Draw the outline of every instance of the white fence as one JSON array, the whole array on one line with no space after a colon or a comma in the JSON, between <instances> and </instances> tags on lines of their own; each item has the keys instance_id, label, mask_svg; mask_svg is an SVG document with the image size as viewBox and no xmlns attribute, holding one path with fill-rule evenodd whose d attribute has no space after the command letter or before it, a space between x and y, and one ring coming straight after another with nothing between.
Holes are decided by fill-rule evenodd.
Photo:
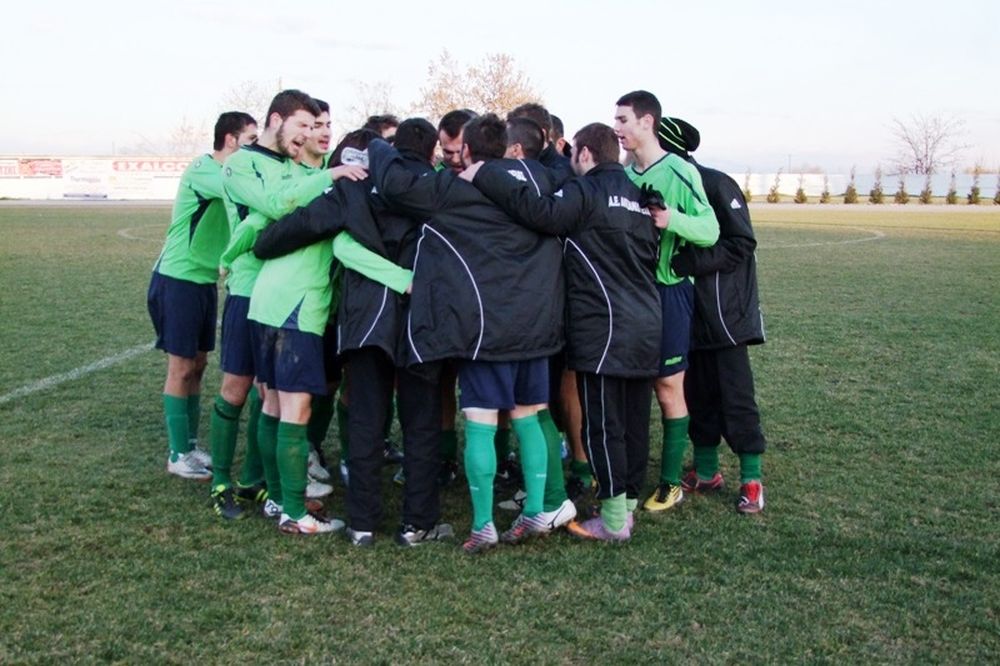
<instances>
[{"instance_id":1,"label":"white fence","mask_svg":"<svg viewBox=\"0 0 1000 666\"><path fill-rule=\"evenodd\" d=\"M70 199L135 200L172 200L175 196L180 175L191 161L191 157L118 157L0 156L0 198L40 200ZM778 193L793 196L801 183L807 196L818 197L824 189L824 176L820 174L781 173L779 182ZM731 177L743 188L748 184L755 200L761 200L775 183L775 174L731 173ZM980 177L980 196L991 200L997 191L997 174L985 174ZM849 181L848 174L829 174L827 178L830 193L835 197L843 194ZM932 176L931 187L934 196L945 196L949 189L950 173ZM860 197L866 197L874 184L874 174L858 174L854 182ZM964 198L972 188L973 176L969 174L956 174L956 190L960 198ZM923 190L926 181L924 176L908 176L905 180L907 192L914 197ZM882 191L890 197L898 188L898 176L883 175Z\"/></svg>"}]
</instances>

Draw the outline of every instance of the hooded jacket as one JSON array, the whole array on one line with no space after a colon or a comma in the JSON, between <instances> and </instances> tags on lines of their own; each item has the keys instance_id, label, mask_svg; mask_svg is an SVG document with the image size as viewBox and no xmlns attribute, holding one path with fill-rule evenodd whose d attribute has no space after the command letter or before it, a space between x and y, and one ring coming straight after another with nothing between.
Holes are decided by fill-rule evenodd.
<instances>
[{"instance_id":1,"label":"hooded jacket","mask_svg":"<svg viewBox=\"0 0 1000 666\"><path fill-rule=\"evenodd\" d=\"M501 207L527 226L540 232L565 236L563 252L567 287L566 319L568 367L583 372L630 378L656 376L660 345L661 305L655 283L655 270L658 258L659 234L647 210L640 206L640 192L618 163L600 163L582 177L567 181L555 196L540 197L533 188L519 182L495 162L482 167L474 180L475 185Z\"/></svg>"},{"instance_id":2,"label":"hooded jacket","mask_svg":"<svg viewBox=\"0 0 1000 666\"><path fill-rule=\"evenodd\" d=\"M385 142L377 139L368 146L371 177L378 193L396 212L427 221L422 225L413 264L414 278L405 329L407 365L451 358L490 361L521 361L552 355L563 347L562 315L564 303L560 247L557 239L533 232L519 225L470 183L448 170L418 176L406 168L399 153ZM555 188L551 174L536 163L511 160L495 160L517 178L533 185L538 193L550 193Z\"/></svg>"},{"instance_id":3,"label":"hooded jacket","mask_svg":"<svg viewBox=\"0 0 1000 666\"><path fill-rule=\"evenodd\" d=\"M695 310L692 322L692 350L716 349L746 344L762 344L765 340L764 324L759 304L755 254L756 242L746 201L737 183L726 174L700 165L687 155L700 173L708 200L719 222L720 236L715 245L706 249L687 245L673 259L671 264L676 275L695 277Z\"/></svg>"}]
</instances>

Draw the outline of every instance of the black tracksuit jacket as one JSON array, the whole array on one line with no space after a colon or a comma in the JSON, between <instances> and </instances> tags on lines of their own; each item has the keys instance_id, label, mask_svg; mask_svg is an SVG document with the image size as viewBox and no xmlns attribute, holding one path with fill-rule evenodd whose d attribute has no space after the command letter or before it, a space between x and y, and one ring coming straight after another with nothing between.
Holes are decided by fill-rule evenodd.
<instances>
[{"instance_id":1,"label":"black tracksuit jacket","mask_svg":"<svg viewBox=\"0 0 1000 666\"><path fill-rule=\"evenodd\" d=\"M585 176L567 181L556 196L542 197L494 163L483 165L473 183L499 205L527 226L540 232L565 236L564 251L567 291L566 319L568 367L578 371L627 378L643 378L656 376L660 347L661 305L655 283L655 270L658 257L659 233L648 213L639 206L640 192L618 163L604 163L593 168Z\"/></svg>"},{"instance_id":2,"label":"black tracksuit jacket","mask_svg":"<svg viewBox=\"0 0 1000 666\"><path fill-rule=\"evenodd\" d=\"M448 170L419 176L406 169L399 154L385 142L377 139L368 146L371 177L379 195L401 214L429 220L422 225L414 263L414 279L405 329L408 365L452 358L491 361L519 361L549 356L562 349L564 296L560 245L557 239L530 231L518 224L470 183ZM495 161L544 194L555 190L552 175L538 164L511 160Z\"/></svg>"},{"instance_id":3,"label":"black tracksuit jacket","mask_svg":"<svg viewBox=\"0 0 1000 666\"><path fill-rule=\"evenodd\" d=\"M342 180L319 199L265 229L255 242L254 251L259 258L272 258L335 235L344 228L362 245L404 268L412 268L421 221L398 213L389 207L381 197L372 194L373 185L370 179L357 182ZM379 347L398 364L402 366L404 337L402 325L405 320L405 298L385 286L345 267L340 283L337 315L338 353L368 347ZM434 172L432 166L415 154L403 152L399 163L408 172L418 177Z\"/></svg>"},{"instance_id":4,"label":"black tracksuit jacket","mask_svg":"<svg viewBox=\"0 0 1000 666\"><path fill-rule=\"evenodd\" d=\"M763 319L759 305L755 252L756 244L748 208L743 193L735 181L724 173L699 165L690 158L700 172L706 194L719 222L720 234L718 241L711 247L701 249L687 244L673 259L671 265L677 275L695 277L695 310L692 322L691 350L712 350L746 344L762 344L765 340Z\"/></svg>"}]
</instances>

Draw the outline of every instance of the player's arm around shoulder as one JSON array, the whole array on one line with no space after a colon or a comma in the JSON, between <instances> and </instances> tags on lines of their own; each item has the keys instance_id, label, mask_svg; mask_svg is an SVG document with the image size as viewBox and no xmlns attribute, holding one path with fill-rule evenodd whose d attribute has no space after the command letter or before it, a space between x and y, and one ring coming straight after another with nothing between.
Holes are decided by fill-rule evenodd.
<instances>
[{"instance_id":1,"label":"player's arm around shoulder","mask_svg":"<svg viewBox=\"0 0 1000 666\"><path fill-rule=\"evenodd\" d=\"M681 186L677 188L676 202L679 206L671 211L669 230L690 243L700 247L710 247L719 239L719 223L705 191L701 176L695 166L674 154L667 155L669 168L676 174Z\"/></svg>"}]
</instances>

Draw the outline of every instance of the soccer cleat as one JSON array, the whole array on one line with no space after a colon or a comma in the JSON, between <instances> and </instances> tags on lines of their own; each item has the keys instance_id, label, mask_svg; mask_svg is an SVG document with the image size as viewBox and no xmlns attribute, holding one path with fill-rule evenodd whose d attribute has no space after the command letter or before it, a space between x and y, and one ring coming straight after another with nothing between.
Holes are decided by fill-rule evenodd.
<instances>
[{"instance_id":1,"label":"soccer cleat","mask_svg":"<svg viewBox=\"0 0 1000 666\"><path fill-rule=\"evenodd\" d=\"M265 518L274 519L278 518L282 515L283 509L282 505L270 499L267 499L262 506L262 513Z\"/></svg>"},{"instance_id":2,"label":"soccer cleat","mask_svg":"<svg viewBox=\"0 0 1000 666\"><path fill-rule=\"evenodd\" d=\"M286 514L282 512L278 527L279 531L286 534L311 535L336 532L344 527L343 521L334 519L328 520L323 518L319 518L309 513L297 520L293 520Z\"/></svg>"},{"instance_id":3,"label":"soccer cleat","mask_svg":"<svg viewBox=\"0 0 1000 666\"><path fill-rule=\"evenodd\" d=\"M710 480L704 480L699 478L695 470L691 468L684 476L681 481L681 488L686 493L710 493L715 492L723 488L724 484L724 480L722 474L717 472Z\"/></svg>"},{"instance_id":4,"label":"soccer cleat","mask_svg":"<svg viewBox=\"0 0 1000 666\"><path fill-rule=\"evenodd\" d=\"M481 529L472 531L469 538L463 543L462 548L466 554L475 554L484 551L497 545L499 540L494 524L489 522Z\"/></svg>"},{"instance_id":5,"label":"soccer cleat","mask_svg":"<svg viewBox=\"0 0 1000 666\"><path fill-rule=\"evenodd\" d=\"M225 519L230 520L236 520L245 517L246 513L237 498L232 488L224 485L216 485L211 492L211 499L213 508L216 514Z\"/></svg>"},{"instance_id":6,"label":"soccer cleat","mask_svg":"<svg viewBox=\"0 0 1000 666\"><path fill-rule=\"evenodd\" d=\"M310 480L305 490L305 497L309 499L317 499L328 496L333 492L333 488L331 485L312 480Z\"/></svg>"},{"instance_id":7,"label":"soccer cleat","mask_svg":"<svg viewBox=\"0 0 1000 666\"><path fill-rule=\"evenodd\" d=\"M414 547L425 543L454 538L454 531L451 525L447 523L439 523L428 529L424 530L408 524L403 524L395 536L395 540L398 545L408 547Z\"/></svg>"},{"instance_id":8,"label":"soccer cleat","mask_svg":"<svg viewBox=\"0 0 1000 666\"><path fill-rule=\"evenodd\" d=\"M310 478L316 481L323 482L329 481L331 477L330 473L322 464L318 453L314 450L310 450L308 457L308 464L307 473Z\"/></svg>"},{"instance_id":9,"label":"soccer cleat","mask_svg":"<svg viewBox=\"0 0 1000 666\"><path fill-rule=\"evenodd\" d=\"M525 491L518 489L511 499L502 501L498 504L498 508L504 510L520 512L523 508L527 496Z\"/></svg>"},{"instance_id":10,"label":"soccer cleat","mask_svg":"<svg viewBox=\"0 0 1000 666\"><path fill-rule=\"evenodd\" d=\"M190 452L202 466L210 469L212 466L212 459L210 453L198 445L197 442L192 442L193 446Z\"/></svg>"},{"instance_id":11,"label":"soccer cleat","mask_svg":"<svg viewBox=\"0 0 1000 666\"><path fill-rule=\"evenodd\" d=\"M404 458L404 453L398 448L395 445L390 439L384 439L384 462L387 464L401 464Z\"/></svg>"},{"instance_id":12,"label":"soccer cleat","mask_svg":"<svg viewBox=\"0 0 1000 666\"><path fill-rule=\"evenodd\" d=\"M374 546L374 536L373 532L367 531L357 531L348 527L345 532L346 535L352 546L365 547L365 548Z\"/></svg>"},{"instance_id":13,"label":"soccer cleat","mask_svg":"<svg viewBox=\"0 0 1000 666\"><path fill-rule=\"evenodd\" d=\"M201 481L209 481L212 477L212 473L202 464L197 459L193 452L178 454L173 453L169 454L166 468L168 473L176 475L182 478L191 479Z\"/></svg>"},{"instance_id":14,"label":"soccer cleat","mask_svg":"<svg viewBox=\"0 0 1000 666\"><path fill-rule=\"evenodd\" d=\"M573 502L567 499L558 507L555 510L546 512L544 511L538 514L539 518L543 519L549 531L557 529L567 524L576 518L577 510Z\"/></svg>"},{"instance_id":15,"label":"soccer cleat","mask_svg":"<svg viewBox=\"0 0 1000 666\"><path fill-rule=\"evenodd\" d=\"M501 534L500 538L504 543L513 544L521 543L531 537L544 535L550 533L550 528L547 523L544 514L540 513L532 517L527 517L522 513L517 518L509 529Z\"/></svg>"},{"instance_id":16,"label":"soccer cleat","mask_svg":"<svg viewBox=\"0 0 1000 666\"><path fill-rule=\"evenodd\" d=\"M741 485L740 490L740 496L738 500L736 509L739 513L748 514L755 514L761 512L765 506L764 495L764 488L762 484L759 480L753 480Z\"/></svg>"},{"instance_id":17,"label":"soccer cleat","mask_svg":"<svg viewBox=\"0 0 1000 666\"><path fill-rule=\"evenodd\" d=\"M683 502L685 497L681 486L664 483L657 486L656 490L646 501L643 505L644 510L652 512L658 512L668 510L675 507Z\"/></svg>"},{"instance_id":18,"label":"soccer cleat","mask_svg":"<svg viewBox=\"0 0 1000 666\"><path fill-rule=\"evenodd\" d=\"M458 473L458 465L456 461L442 461L438 479L438 485L443 488L449 486L457 479Z\"/></svg>"},{"instance_id":19,"label":"soccer cleat","mask_svg":"<svg viewBox=\"0 0 1000 666\"><path fill-rule=\"evenodd\" d=\"M235 491L236 500L247 505L260 504L267 500L267 488L262 484L257 484L250 486L243 486L237 485Z\"/></svg>"},{"instance_id":20,"label":"soccer cleat","mask_svg":"<svg viewBox=\"0 0 1000 666\"><path fill-rule=\"evenodd\" d=\"M571 521L567 527L567 531L574 536L582 539L608 541L628 541L631 537L631 527L628 521L620 531L610 531L604 524L603 519L599 516L597 516L581 522Z\"/></svg>"}]
</instances>

